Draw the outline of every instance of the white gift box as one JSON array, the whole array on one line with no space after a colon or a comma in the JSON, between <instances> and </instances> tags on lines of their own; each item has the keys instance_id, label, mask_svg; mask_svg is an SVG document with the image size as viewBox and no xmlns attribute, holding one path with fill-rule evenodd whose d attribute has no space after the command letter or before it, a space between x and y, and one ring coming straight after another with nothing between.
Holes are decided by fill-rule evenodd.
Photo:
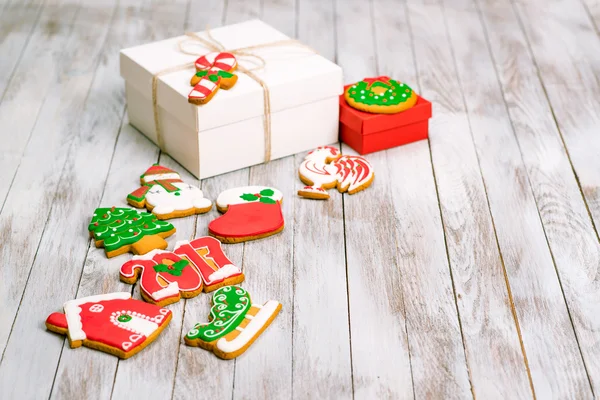
<instances>
[{"instance_id":1,"label":"white gift box","mask_svg":"<svg viewBox=\"0 0 600 400\"><path fill-rule=\"evenodd\" d=\"M196 71L192 64L199 56L211 52L208 46L183 36L122 50L120 61L121 76L126 80L129 122L175 159L198 178L205 178L265 162L268 130L265 121L265 92L260 83L236 69L237 83L228 90L220 89L208 103L198 106L188 103L188 95L192 88L190 80ZM210 30L210 39L206 32L196 33L201 37L217 41L228 51L254 46L246 52L255 56L237 56L238 63L262 80L268 89L270 114L270 159L276 159L338 141L339 96L343 90L342 69L304 46L294 45L285 35L259 20L246 22ZM161 140L157 136L153 100L153 79L157 75L155 97ZM288 41L280 45L275 42ZM182 50L196 55L185 54Z\"/></svg>"}]
</instances>

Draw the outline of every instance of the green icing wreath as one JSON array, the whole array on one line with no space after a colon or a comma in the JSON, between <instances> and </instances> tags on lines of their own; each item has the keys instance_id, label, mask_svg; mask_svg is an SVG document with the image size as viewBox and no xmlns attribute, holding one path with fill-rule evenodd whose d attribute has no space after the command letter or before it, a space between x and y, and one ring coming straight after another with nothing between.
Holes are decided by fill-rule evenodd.
<instances>
[{"instance_id":1,"label":"green icing wreath","mask_svg":"<svg viewBox=\"0 0 600 400\"><path fill-rule=\"evenodd\" d=\"M383 76L375 78L366 78L359 82L348 88L348 96L357 103L380 106L395 106L404 103L416 95L408 85L392 79L388 77Z\"/></svg>"}]
</instances>

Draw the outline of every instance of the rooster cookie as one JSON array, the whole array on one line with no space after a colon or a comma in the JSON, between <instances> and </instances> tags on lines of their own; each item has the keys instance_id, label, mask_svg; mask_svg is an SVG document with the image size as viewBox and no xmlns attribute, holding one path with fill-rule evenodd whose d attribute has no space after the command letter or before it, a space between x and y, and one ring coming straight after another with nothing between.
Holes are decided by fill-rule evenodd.
<instances>
[{"instance_id":1,"label":"rooster cookie","mask_svg":"<svg viewBox=\"0 0 600 400\"><path fill-rule=\"evenodd\" d=\"M323 146L312 151L306 156L299 169L299 176L302 182L308 185L297 192L300 196L313 199L327 199L330 197L326 190L336 187L339 192L346 192L353 194L366 188L371 184L374 178L374 174L371 164L364 158L359 156L345 155L341 155L337 148L329 146Z\"/></svg>"},{"instance_id":2,"label":"rooster cookie","mask_svg":"<svg viewBox=\"0 0 600 400\"><path fill-rule=\"evenodd\" d=\"M53 313L46 320L47 330L67 336L72 349L82 346L102 351L124 359L128 358L136 354L152 342L170 322L172 314L169 310L137 300L131 299L131 294L127 292L98 295L69 301L64 304L64 313Z\"/></svg>"},{"instance_id":3,"label":"rooster cookie","mask_svg":"<svg viewBox=\"0 0 600 400\"><path fill-rule=\"evenodd\" d=\"M216 202L218 210L226 214L210 222L208 226L209 234L226 243L235 243L262 238L275 234L283 230L284 226L284 221L281 209L282 194L278 189L262 186L250 186L226 190L219 195Z\"/></svg>"},{"instance_id":4,"label":"rooster cookie","mask_svg":"<svg viewBox=\"0 0 600 400\"><path fill-rule=\"evenodd\" d=\"M203 292L211 292L223 286L241 283L244 279L244 275L239 268L232 263L224 253L220 243L217 239L208 236L198 238L191 241L182 241L177 243L173 251L154 250L147 254L140 256L136 256L121 266L120 273L121 280L132 285L139 280L142 297L148 302L163 306L179 301L181 297L192 298Z\"/></svg>"},{"instance_id":5,"label":"rooster cookie","mask_svg":"<svg viewBox=\"0 0 600 400\"><path fill-rule=\"evenodd\" d=\"M231 359L240 356L272 322L281 309L281 303L271 300L262 305L252 304L250 296L245 289L237 286L227 286L215 291L212 300L212 307L208 318L210 322L196 324L193 329L188 332L184 339L187 345L201 347L212 352L221 359Z\"/></svg>"},{"instance_id":6,"label":"rooster cookie","mask_svg":"<svg viewBox=\"0 0 600 400\"><path fill-rule=\"evenodd\" d=\"M202 191L198 188L189 184L184 183L178 173L172 170L154 163L144 174L140 176L142 186L127 196L127 202L134 207L141 208L145 207L159 219L163 220L173 218L181 217L208 212L212 206L212 202L204 197Z\"/></svg>"},{"instance_id":7,"label":"rooster cookie","mask_svg":"<svg viewBox=\"0 0 600 400\"><path fill-rule=\"evenodd\" d=\"M152 214L128 208L119 208L114 207L110 208L97 208L88 227L90 236L94 238L96 247L104 247L107 257L113 257L130 251L136 254L144 254L154 249L166 249L168 243L163 239L175 233L175 227L168 222L159 220Z\"/></svg>"},{"instance_id":8,"label":"rooster cookie","mask_svg":"<svg viewBox=\"0 0 600 400\"><path fill-rule=\"evenodd\" d=\"M386 76L372 78L366 78L347 88L344 94L345 99L350 106L359 110L372 113L394 114L408 109L414 106L417 101L417 94L406 84L392 79Z\"/></svg>"}]
</instances>

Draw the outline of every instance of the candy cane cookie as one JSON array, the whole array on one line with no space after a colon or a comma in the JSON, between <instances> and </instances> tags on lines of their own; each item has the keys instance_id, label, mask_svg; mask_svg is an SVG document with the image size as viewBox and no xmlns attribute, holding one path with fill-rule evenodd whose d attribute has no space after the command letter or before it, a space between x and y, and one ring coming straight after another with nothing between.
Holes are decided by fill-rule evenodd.
<instances>
[{"instance_id":1,"label":"candy cane cookie","mask_svg":"<svg viewBox=\"0 0 600 400\"><path fill-rule=\"evenodd\" d=\"M371 78L366 78L348 87L345 91L344 96L348 104L352 107L362 111L373 113L393 114L404 111L412 107L416 104L418 96L409 86L404 83L394 80L386 76Z\"/></svg>"},{"instance_id":2,"label":"candy cane cookie","mask_svg":"<svg viewBox=\"0 0 600 400\"><path fill-rule=\"evenodd\" d=\"M237 67L237 62L233 54L224 52L212 52L201 57L196 60L195 65L197 71L192 78L190 82L194 87L188 96L188 101L195 105L204 104L211 100L219 88L228 89L234 86L238 79L237 75L232 73Z\"/></svg>"}]
</instances>

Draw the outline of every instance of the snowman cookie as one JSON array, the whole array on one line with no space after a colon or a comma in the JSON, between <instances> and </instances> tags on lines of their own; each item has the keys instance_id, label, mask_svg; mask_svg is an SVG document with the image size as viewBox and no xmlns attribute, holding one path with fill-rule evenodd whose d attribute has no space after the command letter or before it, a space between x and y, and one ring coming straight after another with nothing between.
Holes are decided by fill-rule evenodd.
<instances>
[{"instance_id":1,"label":"snowman cookie","mask_svg":"<svg viewBox=\"0 0 600 400\"><path fill-rule=\"evenodd\" d=\"M348 87L345 92L344 96L348 104L352 107L362 111L373 113L392 114L407 110L416 104L418 97L416 93L406 84L392 79L386 76L371 78L366 78Z\"/></svg>"},{"instance_id":2,"label":"snowman cookie","mask_svg":"<svg viewBox=\"0 0 600 400\"><path fill-rule=\"evenodd\" d=\"M140 176L142 186L127 196L127 202L131 205L138 208L146 208L158 218L162 220L204 213L208 212L212 206L211 201L205 198L201 190L194 186L183 182L179 174L172 170L154 163L145 173Z\"/></svg>"},{"instance_id":3,"label":"snowman cookie","mask_svg":"<svg viewBox=\"0 0 600 400\"><path fill-rule=\"evenodd\" d=\"M156 339L161 332L169 323L172 317L171 311L155 305L132 299L129 292L114 293L92 296L69 301L64 304L64 313L52 313L46 320L46 328L50 331L67 336L72 349L83 346L112 354L122 359L126 359L136 354Z\"/></svg>"},{"instance_id":4,"label":"snowman cookie","mask_svg":"<svg viewBox=\"0 0 600 400\"><path fill-rule=\"evenodd\" d=\"M209 234L226 243L235 243L262 238L281 232L285 226L281 207L282 193L274 188L263 186L247 186L224 191L217 198L217 207L224 215L210 222L208 226Z\"/></svg>"},{"instance_id":5,"label":"snowman cookie","mask_svg":"<svg viewBox=\"0 0 600 400\"><path fill-rule=\"evenodd\" d=\"M281 309L281 304L271 299L262 305L252 304L249 293L243 288L236 286L227 286L215 291L212 300L212 306L208 319L209 323L198 323L186 335L184 340L187 345L200 347L213 352L218 357L224 359L232 359L242 354L272 322Z\"/></svg>"}]
</instances>

